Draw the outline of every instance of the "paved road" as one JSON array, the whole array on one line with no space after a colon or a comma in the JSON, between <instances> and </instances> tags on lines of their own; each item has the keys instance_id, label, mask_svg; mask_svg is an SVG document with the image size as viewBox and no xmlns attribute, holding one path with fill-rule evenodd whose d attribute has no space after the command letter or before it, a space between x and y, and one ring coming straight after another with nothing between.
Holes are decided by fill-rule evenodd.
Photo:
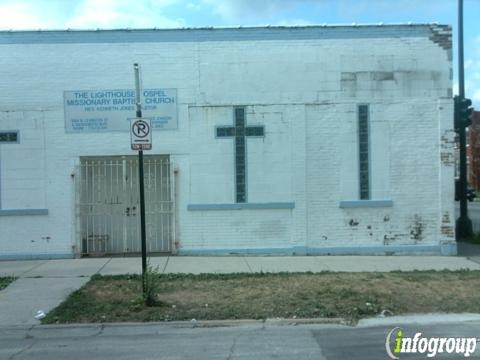
<instances>
[{"instance_id":1,"label":"paved road","mask_svg":"<svg viewBox=\"0 0 480 360\"><path fill-rule=\"evenodd\" d=\"M396 325L385 325L369 327L352 327L337 325L316 325L282 326L265 323L258 323L243 326L206 328L196 328L183 324L148 324L112 325L61 326L35 327L29 330L24 328L0 328L0 359L90 359L114 360L131 359L274 359L314 359L318 360L349 359L387 359L385 348L386 334ZM424 325L408 325L396 324L405 330L406 336L412 336L417 332L422 332L423 336L454 337L477 337L480 333L480 321L460 322ZM417 356L400 355L401 359L425 359L427 355ZM438 358L460 359L464 356L447 354ZM480 348L470 358L480 358Z\"/></svg>"},{"instance_id":2,"label":"paved road","mask_svg":"<svg viewBox=\"0 0 480 360\"><path fill-rule=\"evenodd\" d=\"M468 215L472 222L472 226L474 233L480 233L480 201L475 201L471 202L468 202ZM455 206L456 218L460 217L459 216L459 202L455 202Z\"/></svg>"},{"instance_id":3,"label":"paved road","mask_svg":"<svg viewBox=\"0 0 480 360\"><path fill-rule=\"evenodd\" d=\"M475 232L480 232L480 201L474 201L472 202L468 202L468 212L469 216L472 221L472 224ZM456 215L457 219L459 215L459 202L455 202Z\"/></svg>"},{"instance_id":4,"label":"paved road","mask_svg":"<svg viewBox=\"0 0 480 360\"><path fill-rule=\"evenodd\" d=\"M468 207L473 211L478 212L476 213L480 212L480 201L475 201L471 202L468 202Z\"/></svg>"},{"instance_id":5,"label":"paved road","mask_svg":"<svg viewBox=\"0 0 480 360\"><path fill-rule=\"evenodd\" d=\"M480 202L476 201L472 202L469 202L468 205L469 216L472 221L472 225L473 229L476 233L480 232Z\"/></svg>"}]
</instances>

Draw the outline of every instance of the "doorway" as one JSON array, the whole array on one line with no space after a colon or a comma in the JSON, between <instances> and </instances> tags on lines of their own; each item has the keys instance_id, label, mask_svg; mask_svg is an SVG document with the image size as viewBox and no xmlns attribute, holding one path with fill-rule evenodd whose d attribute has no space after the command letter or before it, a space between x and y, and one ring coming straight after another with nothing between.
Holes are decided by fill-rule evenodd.
<instances>
[{"instance_id":1,"label":"doorway","mask_svg":"<svg viewBox=\"0 0 480 360\"><path fill-rule=\"evenodd\" d=\"M85 256L119 255L136 254L141 253L138 166L138 158L134 156L112 156L110 157L81 157L80 162L78 200L79 234L81 254ZM168 155L145 155L144 161L146 234L147 252L152 253L171 253L174 236L174 209L173 186L170 161Z\"/></svg>"}]
</instances>

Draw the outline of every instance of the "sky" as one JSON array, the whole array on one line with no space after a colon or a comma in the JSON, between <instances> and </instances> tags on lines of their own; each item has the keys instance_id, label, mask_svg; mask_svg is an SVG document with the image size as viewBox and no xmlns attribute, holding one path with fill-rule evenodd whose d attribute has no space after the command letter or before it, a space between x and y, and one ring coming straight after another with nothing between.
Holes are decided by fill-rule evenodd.
<instances>
[{"instance_id":1,"label":"sky","mask_svg":"<svg viewBox=\"0 0 480 360\"><path fill-rule=\"evenodd\" d=\"M63 29L164 28L216 26L279 25L343 24L400 23L430 23L435 22L452 25L454 29L454 59L457 58L457 0L196 0L9 0L0 0L0 30L49 29ZM472 99L476 108L480 110L480 0L464 0L465 86L466 96ZM457 65L456 59L454 65L454 92L458 90Z\"/></svg>"}]
</instances>

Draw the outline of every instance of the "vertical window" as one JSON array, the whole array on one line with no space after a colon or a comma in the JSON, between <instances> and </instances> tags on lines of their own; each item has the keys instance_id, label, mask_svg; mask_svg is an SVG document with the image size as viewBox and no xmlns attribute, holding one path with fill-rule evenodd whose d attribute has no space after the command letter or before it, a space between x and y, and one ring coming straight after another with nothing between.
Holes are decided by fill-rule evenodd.
<instances>
[{"instance_id":1,"label":"vertical window","mask_svg":"<svg viewBox=\"0 0 480 360\"><path fill-rule=\"evenodd\" d=\"M235 153L236 159L235 163L236 169L236 202L241 203L246 202L246 166L245 121L245 108L235 108Z\"/></svg>"},{"instance_id":2,"label":"vertical window","mask_svg":"<svg viewBox=\"0 0 480 360\"><path fill-rule=\"evenodd\" d=\"M370 167L369 160L370 156L369 151L369 109L368 105L358 105L358 133L359 155L359 194L360 200L366 200L370 199Z\"/></svg>"}]
</instances>

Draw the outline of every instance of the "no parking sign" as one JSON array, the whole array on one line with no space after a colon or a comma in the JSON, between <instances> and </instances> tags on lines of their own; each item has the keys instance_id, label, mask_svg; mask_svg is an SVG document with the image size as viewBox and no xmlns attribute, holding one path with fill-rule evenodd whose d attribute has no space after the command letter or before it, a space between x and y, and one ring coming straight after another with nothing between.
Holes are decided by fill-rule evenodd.
<instances>
[{"instance_id":1,"label":"no parking sign","mask_svg":"<svg viewBox=\"0 0 480 360\"><path fill-rule=\"evenodd\" d=\"M150 119L140 118L136 118L131 120L131 150L152 150L152 138L151 131L152 133L151 123Z\"/></svg>"}]
</instances>

